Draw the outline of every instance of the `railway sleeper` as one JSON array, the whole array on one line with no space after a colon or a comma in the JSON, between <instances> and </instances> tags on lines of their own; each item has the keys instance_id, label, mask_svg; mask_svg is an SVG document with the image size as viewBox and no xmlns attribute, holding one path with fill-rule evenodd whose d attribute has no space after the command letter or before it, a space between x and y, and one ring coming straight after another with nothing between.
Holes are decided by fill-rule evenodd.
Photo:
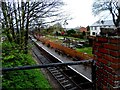
<instances>
[{"instance_id":1,"label":"railway sleeper","mask_svg":"<svg viewBox=\"0 0 120 90\"><path fill-rule=\"evenodd\" d=\"M69 80L65 80L61 81L61 83L69 82L67 81Z\"/></svg>"},{"instance_id":2,"label":"railway sleeper","mask_svg":"<svg viewBox=\"0 0 120 90\"><path fill-rule=\"evenodd\" d=\"M67 81L65 82L60 83L63 85L71 84L71 85L73 84L69 81Z\"/></svg>"},{"instance_id":3,"label":"railway sleeper","mask_svg":"<svg viewBox=\"0 0 120 90\"><path fill-rule=\"evenodd\" d=\"M73 85L70 83L62 86L67 89L71 87Z\"/></svg>"},{"instance_id":4,"label":"railway sleeper","mask_svg":"<svg viewBox=\"0 0 120 90\"><path fill-rule=\"evenodd\" d=\"M50 68L52 69L48 69L51 71L59 71L55 68Z\"/></svg>"},{"instance_id":5,"label":"railway sleeper","mask_svg":"<svg viewBox=\"0 0 120 90\"><path fill-rule=\"evenodd\" d=\"M75 86L72 84L70 84L64 88L67 90L71 90L69 89L77 90L81 90L79 89ZM75 87L76 87L76 88L75 89Z\"/></svg>"},{"instance_id":6,"label":"railway sleeper","mask_svg":"<svg viewBox=\"0 0 120 90\"><path fill-rule=\"evenodd\" d=\"M61 74L62 75L57 75L54 77L59 78L63 77L63 75Z\"/></svg>"},{"instance_id":7,"label":"railway sleeper","mask_svg":"<svg viewBox=\"0 0 120 90\"><path fill-rule=\"evenodd\" d=\"M58 72L56 73L52 74L54 75L60 75L62 73Z\"/></svg>"},{"instance_id":8,"label":"railway sleeper","mask_svg":"<svg viewBox=\"0 0 120 90\"><path fill-rule=\"evenodd\" d=\"M51 71L55 71L57 69L55 68L47 68Z\"/></svg>"},{"instance_id":9,"label":"railway sleeper","mask_svg":"<svg viewBox=\"0 0 120 90\"><path fill-rule=\"evenodd\" d=\"M70 82L67 80L63 80L65 81L61 81L61 84L68 84Z\"/></svg>"},{"instance_id":10,"label":"railway sleeper","mask_svg":"<svg viewBox=\"0 0 120 90\"><path fill-rule=\"evenodd\" d=\"M73 87L68 90L78 90L78 88L77 87Z\"/></svg>"},{"instance_id":11,"label":"railway sleeper","mask_svg":"<svg viewBox=\"0 0 120 90\"><path fill-rule=\"evenodd\" d=\"M51 73L56 73L60 71L57 70L52 70Z\"/></svg>"},{"instance_id":12,"label":"railway sleeper","mask_svg":"<svg viewBox=\"0 0 120 90\"><path fill-rule=\"evenodd\" d=\"M66 78L64 77L60 78L57 79L60 81L66 80Z\"/></svg>"}]
</instances>

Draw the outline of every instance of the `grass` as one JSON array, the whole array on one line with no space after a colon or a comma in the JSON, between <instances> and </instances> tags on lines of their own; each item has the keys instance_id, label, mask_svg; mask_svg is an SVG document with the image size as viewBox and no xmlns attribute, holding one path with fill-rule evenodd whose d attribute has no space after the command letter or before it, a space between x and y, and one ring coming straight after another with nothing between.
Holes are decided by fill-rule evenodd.
<instances>
[{"instance_id":1,"label":"grass","mask_svg":"<svg viewBox=\"0 0 120 90\"><path fill-rule=\"evenodd\" d=\"M84 39L78 38L67 36L58 36L58 38L64 38L65 37L71 39L82 41L87 39Z\"/></svg>"},{"instance_id":2,"label":"grass","mask_svg":"<svg viewBox=\"0 0 120 90\"><path fill-rule=\"evenodd\" d=\"M92 56L93 55L92 52L92 47L84 47L82 48L76 48L77 51L81 52L86 53ZM47 35L48 38L53 41L57 40L62 43L62 41L60 39L62 38L63 40L64 36L57 36L57 38L53 37L55 36ZM65 36L65 37L79 41L83 41L87 39L74 38L74 37Z\"/></svg>"},{"instance_id":3,"label":"grass","mask_svg":"<svg viewBox=\"0 0 120 90\"><path fill-rule=\"evenodd\" d=\"M64 37L75 40L79 41L83 41L87 39L74 38L75 37L63 36L56 36L58 38L55 38L55 36L48 35L45 35L52 40L52 41L57 40L63 39Z\"/></svg>"},{"instance_id":4,"label":"grass","mask_svg":"<svg viewBox=\"0 0 120 90\"><path fill-rule=\"evenodd\" d=\"M89 55L93 55L92 52L92 47L85 47L81 48L76 48L77 51L89 54Z\"/></svg>"},{"instance_id":5,"label":"grass","mask_svg":"<svg viewBox=\"0 0 120 90\"><path fill-rule=\"evenodd\" d=\"M56 36L46 35L46 37L52 41L59 40L56 38L54 37Z\"/></svg>"}]
</instances>

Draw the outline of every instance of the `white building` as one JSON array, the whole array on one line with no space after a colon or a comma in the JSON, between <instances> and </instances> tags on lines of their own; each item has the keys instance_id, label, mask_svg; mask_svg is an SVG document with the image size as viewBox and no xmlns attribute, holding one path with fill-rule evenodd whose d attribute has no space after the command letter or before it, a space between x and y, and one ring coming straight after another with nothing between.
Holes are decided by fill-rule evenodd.
<instances>
[{"instance_id":1,"label":"white building","mask_svg":"<svg viewBox=\"0 0 120 90\"><path fill-rule=\"evenodd\" d=\"M90 26L90 36L95 36L100 34L100 28L115 28L115 26L112 20L104 20L106 21L101 20L103 21L98 21L94 23Z\"/></svg>"}]
</instances>

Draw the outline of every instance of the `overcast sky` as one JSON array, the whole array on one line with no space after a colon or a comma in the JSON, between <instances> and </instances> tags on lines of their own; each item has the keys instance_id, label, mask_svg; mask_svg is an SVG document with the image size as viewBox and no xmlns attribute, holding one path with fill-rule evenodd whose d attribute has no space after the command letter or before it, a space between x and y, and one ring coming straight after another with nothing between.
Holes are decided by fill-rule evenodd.
<instances>
[{"instance_id":1,"label":"overcast sky","mask_svg":"<svg viewBox=\"0 0 120 90\"><path fill-rule=\"evenodd\" d=\"M64 9L67 10L68 14L69 12L70 14L73 19L71 20L66 21L68 22L68 25L65 26L68 28L72 28L82 26L86 27L86 26L90 25L95 22L98 18L95 18L92 12L92 5L94 0L63 0L63 2L64 2L68 5L65 5Z\"/></svg>"},{"instance_id":2,"label":"overcast sky","mask_svg":"<svg viewBox=\"0 0 120 90\"><path fill-rule=\"evenodd\" d=\"M73 28L82 26L85 27L92 24L96 21L102 18L101 17L99 14L96 18L93 14L92 11L92 7L94 0L64 0L62 1L66 4L63 8L66 12L70 14L70 17L74 18L71 20L66 21L68 22L68 25L66 25L66 28ZM110 14L106 14L105 11L103 15L105 18L103 18L104 20L107 16L107 19L109 15L110 17ZM14 0L16 1L18 0Z\"/></svg>"}]
</instances>

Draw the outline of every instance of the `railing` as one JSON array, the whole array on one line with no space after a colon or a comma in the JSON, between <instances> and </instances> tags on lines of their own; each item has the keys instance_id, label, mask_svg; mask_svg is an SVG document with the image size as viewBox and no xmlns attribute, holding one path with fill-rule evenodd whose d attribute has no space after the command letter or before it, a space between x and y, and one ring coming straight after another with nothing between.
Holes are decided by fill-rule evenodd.
<instances>
[{"instance_id":1,"label":"railing","mask_svg":"<svg viewBox=\"0 0 120 90\"><path fill-rule=\"evenodd\" d=\"M3 73L4 72L8 71L21 70L33 69L40 68L54 67L62 66L73 65L77 65L87 63L93 62L93 60L83 60L85 61L80 61L70 62L62 63L58 63L44 64L38 65L28 66L30 65L26 66L22 66L9 68L2 68Z\"/></svg>"},{"instance_id":2,"label":"railing","mask_svg":"<svg viewBox=\"0 0 120 90\"><path fill-rule=\"evenodd\" d=\"M9 68L2 68L2 72L5 72L19 70L25 70L34 69L41 68L54 67L62 66L73 65L78 65L87 63L91 63L92 69L92 74L91 72L92 78L92 84L93 82L92 87L93 89L91 90L95 90L96 85L95 87L96 75L96 71L95 73L96 68L95 61L93 60L86 60L82 61L78 61L72 62L62 63L58 63L44 64L40 65L26 66L13 67Z\"/></svg>"}]
</instances>

